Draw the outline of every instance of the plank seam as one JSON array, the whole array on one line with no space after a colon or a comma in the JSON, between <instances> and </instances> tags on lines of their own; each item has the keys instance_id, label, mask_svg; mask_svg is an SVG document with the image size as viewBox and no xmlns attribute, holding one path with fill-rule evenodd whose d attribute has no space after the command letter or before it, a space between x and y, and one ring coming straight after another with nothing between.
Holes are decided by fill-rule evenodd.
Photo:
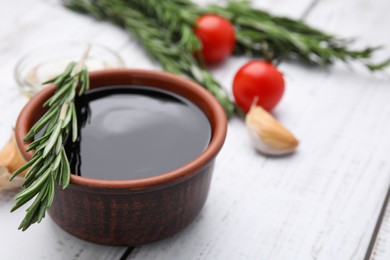
<instances>
[{"instance_id":1,"label":"plank seam","mask_svg":"<svg viewBox=\"0 0 390 260\"><path fill-rule=\"evenodd\" d=\"M300 20L305 20L309 14L313 11L321 0L313 0L307 7L304 11L300 18Z\"/></svg>"}]
</instances>

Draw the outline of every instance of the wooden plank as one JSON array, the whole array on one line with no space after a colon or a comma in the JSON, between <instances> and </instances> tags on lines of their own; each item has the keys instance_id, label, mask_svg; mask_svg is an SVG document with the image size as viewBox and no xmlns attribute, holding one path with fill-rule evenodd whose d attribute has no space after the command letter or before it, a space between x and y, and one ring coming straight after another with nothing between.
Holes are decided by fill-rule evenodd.
<instances>
[{"instance_id":1,"label":"wooden plank","mask_svg":"<svg viewBox=\"0 0 390 260\"><path fill-rule=\"evenodd\" d=\"M2 247L2 259L93 259L119 259L126 250L126 248L118 247L101 246L78 239L66 233L53 222L50 217L46 217L39 225L34 225L24 232L16 230L24 214L24 208L11 214L9 211L14 202L12 198L17 193L13 192L6 192L2 191L0 194L0 214L1 218L0 225L1 234L0 239L0 243Z\"/></svg>"},{"instance_id":2,"label":"wooden plank","mask_svg":"<svg viewBox=\"0 0 390 260\"><path fill-rule=\"evenodd\" d=\"M384 218L384 219L380 227L380 231L377 237L376 243L374 245L372 254L370 255L370 259L377 260L385 260L390 259L390 208L388 204L387 209Z\"/></svg>"},{"instance_id":3,"label":"wooden plank","mask_svg":"<svg viewBox=\"0 0 390 260\"><path fill-rule=\"evenodd\" d=\"M390 200L390 186L389 188L384 201L377 221L373 232L371 238L368 249L366 252L364 259L388 259L390 254L389 253L389 248L390 244L388 239L389 235L388 233L389 229L390 219L389 221L390 213L390 206L389 208Z\"/></svg>"},{"instance_id":4,"label":"wooden plank","mask_svg":"<svg viewBox=\"0 0 390 260\"><path fill-rule=\"evenodd\" d=\"M302 141L299 151L293 156L281 158L264 158L253 152L244 128L240 120L231 120L227 140L218 159L209 198L204 210L191 226L171 239L138 248L131 255L136 259L349 259L363 259L390 179L390 164L388 159L390 140L388 133L390 126L389 82L385 74L371 75L358 66L353 72L338 64L328 71L284 63L280 68L285 74L287 82L287 92L274 114L293 131ZM387 1L333 1L319 2L308 17L310 23L342 35L357 36L365 43L384 44L390 41L386 26L390 21L385 11L390 9ZM226 67L215 69L214 73L228 87L237 68L244 63L244 58L228 61Z\"/></svg>"},{"instance_id":5,"label":"wooden plank","mask_svg":"<svg viewBox=\"0 0 390 260\"><path fill-rule=\"evenodd\" d=\"M387 45L390 39L389 35L384 33L390 21L387 11L390 7L390 3L384 0L374 2L365 0L353 1L321 1L316 9L307 18L311 23L325 29L325 25L328 30L333 31L340 35L362 39L356 43L356 47L363 47L368 44L376 46L386 46L385 50L378 53L375 57L377 61L382 61L389 57L389 46ZM367 222L366 227L359 240L363 242L360 252L367 247L377 220L387 189L390 184L390 176L389 171L383 170L382 175L383 182L378 186L371 186L380 195L375 199L370 202L374 205L371 215L371 219ZM390 235L388 231L390 224L389 213L390 215L390 207L387 206L386 214L375 244L371 259L389 259L390 253ZM389 83L387 74L377 75L374 82L367 82L367 86L373 87L378 80L382 81L381 85L389 87ZM338 11L339 15L330 12L326 13L321 10L327 6ZM371 127L376 128L376 121L380 117L373 114L372 119ZM379 92L381 90L373 90L372 92ZM327 21L323 24L321 21ZM385 141L387 145L390 143ZM372 103L375 102L373 98Z\"/></svg>"}]
</instances>

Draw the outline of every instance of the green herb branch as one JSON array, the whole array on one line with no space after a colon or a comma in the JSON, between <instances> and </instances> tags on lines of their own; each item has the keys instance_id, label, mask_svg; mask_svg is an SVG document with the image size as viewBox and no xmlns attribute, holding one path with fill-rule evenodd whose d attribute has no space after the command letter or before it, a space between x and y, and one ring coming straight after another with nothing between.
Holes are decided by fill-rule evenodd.
<instances>
[{"instance_id":1,"label":"green herb branch","mask_svg":"<svg viewBox=\"0 0 390 260\"><path fill-rule=\"evenodd\" d=\"M200 50L202 46L200 41L193 30L196 19L202 14L195 4L188 0L142 0L140 1L128 1L128 3L136 7L149 17L153 17L155 21L167 31L166 35L167 41L177 42L179 46L183 47L191 52L195 52Z\"/></svg>"},{"instance_id":2,"label":"green herb branch","mask_svg":"<svg viewBox=\"0 0 390 260\"><path fill-rule=\"evenodd\" d=\"M381 47L369 47L355 50L350 47L354 40L340 38L312 27L301 21L279 16L275 16L263 10L251 7L249 0L228 0L226 6L213 5L206 7L202 7L189 0L122 0L123 9L137 9L143 13L146 18L154 20L154 25L165 32L162 36L167 43L172 43L184 48L192 54L201 48L201 44L194 33L193 29L199 16L206 13L215 13L227 18L236 27L236 43L235 54L252 56L264 58L270 61L289 59L302 61L313 65L328 66L337 61L347 62L355 60L360 61L371 71L381 70L390 65L390 58L380 63L371 63L372 55ZM109 10L98 8L103 6L105 1L79 0L65 0L67 6L75 8L81 2L85 5L95 5L96 9L109 12ZM94 11L85 9L84 12L93 14Z\"/></svg>"},{"instance_id":3,"label":"green herb branch","mask_svg":"<svg viewBox=\"0 0 390 260\"><path fill-rule=\"evenodd\" d=\"M211 73L199 62L194 57L190 51L171 39L166 37L167 29L159 24L156 20L140 10L138 5L132 3L134 1L114 0L102 0L96 1L72 0L67 2L68 7L80 12L88 13L99 19L106 19L124 28L137 37L149 54L161 64L164 70L177 74L185 75L202 85L211 93L214 95L223 107L228 117L232 116L234 112L234 105L218 82L214 79Z\"/></svg>"},{"instance_id":4,"label":"green herb branch","mask_svg":"<svg viewBox=\"0 0 390 260\"><path fill-rule=\"evenodd\" d=\"M380 70L390 65L390 59L378 64L372 64L370 60L377 47L369 47L358 50L352 50L349 46L354 41L346 39L342 39L314 28L299 20L295 20L284 17L274 16L267 12L251 7L249 1L245 0L232 0L224 7L214 5L210 7L211 12L216 13L230 20L236 26L236 37L237 43L235 53L239 55L242 54L266 58L271 61L273 60L294 59L315 65L326 66L333 64L336 61L348 62L354 60L362 61L365 66L371 71Z\"/></svg>"},{"instance_id":5,"label":"green herb branch","mask_svg":"<svg viewBox=\"0 0 390 260\"><path fill-rule=\"evenodd\" d=\"M218 14L230 20L236 30L236 42L235 54L259 57L274 62L286 59L298 60L315 65L328 66L337 61L348 62L354 60L361 61L370 71L381 70L390 65L390 59L374 65L371 61L373 53L379 48L371 47L354 51L350 47L351 41L339 38L312 27L301 21L273 15L265 11L251 7L248 0L229 0L226 6L214 6L202 7L189 0L63 0L64 5L73 10L89 14L98 19L110 21L122 27L133 34L140 42L151 56L161 64L164 70L178 74L183 74L196 81L202 85L216 97L224 108L228 116L232 115L235 108L233 103L220 85L213 77L204 66L201 58L194 58L193 54L198 52L201 48L201 44L193 30L196 25L196 19L203 14L208 13Z\"/></svg>"},{"instance_id":6,"label":"green herb branch","mask_svg":"<svg viewBox=\"0 0 390 260\"><path fill-rule=\"evenodd\" d=\"M38 223L44 218L46 210L50 207L54 198L55 188L56 184L64 189L69 185L71 172L69 162L63 146L70 134L73 142L77 139L78 130L75 103L76 94L81 95L89 88L89 79L87 70L84 68L79 70L75 62L71 62L62 74L45 83L53 83L57 88L55 94L43 104L48 110L34 125L25 137L24 141L29 141L43 131L43 135L31 142L27 151L35 150L30 161L13 173L11 180L27 169L29 169L25 176L24 189L15 196L16 204L10 211L14 211L36 197L33 203L27 208L25 216L18 229L25 230L34 223Z\"/></svg>"}]
</instances>

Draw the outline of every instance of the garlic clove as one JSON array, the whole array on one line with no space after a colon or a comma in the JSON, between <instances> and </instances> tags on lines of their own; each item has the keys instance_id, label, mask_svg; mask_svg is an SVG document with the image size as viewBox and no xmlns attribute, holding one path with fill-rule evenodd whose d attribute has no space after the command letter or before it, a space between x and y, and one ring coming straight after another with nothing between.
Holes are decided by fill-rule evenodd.
<instances>
[{"instance_id":1,"label":"garlic clove","mask_svg":"<svg viewBox=\"0 0 390 260\"><path fill-rule=\"evenodd\" d=\"M300 143L289 130L288 130L275 119L274 117L261 107L259 106L252 105L250 110L247 114L245 119L247 128L255 149L264 154L269 155L283 155L294 152L298 145Z\"/></svg>"},{"instance_id":2,"label":"garlic clove","mask_svg":"<svg viewBox=\"0 0 390 260\"><path fill-rule=\"evenodd\" d=\"M23 172L18 176L10 183L9 178L13 172L14 172L23 165L26 164L20 153L17 146L14 131L11 137L7 143L0 152L0 189L11 189L20 187L24 180L23 176L24 176L27 170Z\"/></svg>"},{"instance_id":3,"label":"garlic clove","mask_svg":"<svg viewBox=\"0 0 390 260\"><path fill-rule=\"evenodd\" d=\"M12 132L12 134L8 142L7 143L0 152L0 166L4 166L12 173L25 164L25 162L20 153L18 149L16 141L14 132ZM22 173L19 175L23 177L26 171Z\"/></svg>"}]
</instances>

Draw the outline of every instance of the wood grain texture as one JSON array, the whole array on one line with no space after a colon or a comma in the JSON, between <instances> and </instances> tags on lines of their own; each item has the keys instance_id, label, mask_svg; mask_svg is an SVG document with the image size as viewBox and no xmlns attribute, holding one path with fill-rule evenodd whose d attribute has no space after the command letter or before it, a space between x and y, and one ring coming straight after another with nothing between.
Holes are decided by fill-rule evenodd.
<instances>
[{"instance_id":1,"label":"wood grain texture","mask_svg":"<svg viewBox=\"0 0 390 260\"><path fill-rule=\"evenodd\" d=\"M371 255L370 254L370 259L375 260L385 260L390 259L390 208L388 204L387 206L386 212L384 218L384 219L380 227L380 230L373 248L373 251Z\"/></svg>"},{"instance_id":2,"label":"wood grain texture","mask_svg":"<svg viewBox=\"0 0 390 260\"><path fill-rule=\"evenodd\" d=\"M390 94L389 81L385 74L372 75L357 65L354 72L339 64L327 71L285 63L281 67L287 78L287 92L282 102L275 111L275 115L293 131L302 142L298 152L294 156L275 159L261 157L252 151L244 129L238 120L230 122L227 143L217 162L216 172L208 202L203 213L191 227L170 240L136 249L132 254L135 259L321 259L363 259L390 179L389 146L390 109L388 98ZM317 4L307 16L308 22L341 35L356 35L363 43L386 44L390 40L386 30L389 19L385 14L387 2L347 1L322 1ZM234 71L245 61L239 59L229 62L227 68L215 70L215 74L229 87ZM359 14L368 11L362 7L372 5L368 10L375 12L364 16L362 20ZM381 14L381 24L368 18Z\"/></svg>"},{"instance_id":3,"label":"wood grain texture","mask_svg":"<svg viewBox=\"0 0 390 260\"><path fill-rule=\"evenodd\" d=\"M16 230L23 216L25 207L19 211L12 213L8 212L14 203L12 198L17 192L6 192L2 191L0 194L0 227L1 233L0 238L0 242L2 250L1 259L57 259L61 260L78 259L119 259L128 248L122 247L115 247L101 246L78 239L66 233L61 229L47 216L39 225L33 226L25 232Z\"/></svg>"},{"instance_id":4,"label":"wood grain texture","mask_svg":"<svg viewBox=\"0 0 390 260\"><path fill-rule=\"evenodd\" d=\"M320 1L316 9L308 15L307 20L314 25L325 29L325 23L327 29L341 35L348 37L354 37L360 39L355 45L357 47L363 47L368 44L376 46L385 46L384 50L377 53L375 57L377 61L381 61L389 57L390 52L389 47L390 38L385 29L390 22L388 15L390 4L388 1L376 1L375 3L366 0L352 1ZM382 171L383 182L381 186L376 186L372 185L371 189L380 194L379 198L371 203L376 205L369 226L361 236L361 241L370 241L367 237L371 236L373 230L381 208L387 189L390 184L390 170L381 168L376 171ZM373 131L365 136L372 142L375 133L382 132L382 136L386 136L389 128L388 124L380 126L378 122L385 111L380 111L382 107L381 103L376 103L375 96L369 95L365 95L360 98L370 100L368 105L361 108L365 110L372 110L372 107L377 107L379 114L373 114L365 122L365 126ZM387 205L387 211L375 244L373 253L371 259L389 259L390 253L390 235L387 230L390 224L389 214L390 209ZM385 73L374 76L354 66L356 74L365 75L365 84L370 88L374 88L373 93L380 96L381 90L375 88L378 86L387 87L390 85L389 74L389 70ZM381 140L379 136L377 143L373 143L376 148L384 147L388 147L390 143L386 138ZM337 10L337 13L333 12L323 12L324 9L333 10ZM386 159L383 165L388 164L389 160ZM371 157L376 161L379 157ZM350 11L352 6L353 12ZM360 136L364 136L362 132ZM359 103L360 106L364 105Z\"/></svg>"},{"instance_id":5,"label":"wood grain texture","mask_svg":"<svg viewBox=\"0 0 390 260\"><path fill-rule=\"evenodd\" d=\"M390 180L390 137L388 133L390 128L390 92L388 72L372 75L357 64L352 71L340 64L328 70L300 66L290 63L283 63L280 68L286 76L287 87L285 96L274 112L275 116L289 128L302 141L298 152L292 156L277 158L262 157L253 150L242 122L237 119L230 120L226 145L217 159L209 196L204 209L195 222L182 232L167 240L136 248L130 255L131 259L336 259L363 259ZM0 147L6 142L17 115L26 101L19 93L13 79L13 69L16 62L23 53L44 42L57 42L71 38L83 41L90 40L110 46L119 51L129 67L146 68L160 68L157 64L151 62L135 41L124 32L104 22L97 22L87 17L72 13L59 6L57 1L32 1L14 0L1 5L0 12L3 21L0 31ZM340 35L357 36L360 40L357 47L366 44L385 45L390 42L388 30L390 1L346 0L309 1L265 0L255 1L255 5L280 14L298 18L306 13L306 19L309 23ZM125 248L106 247L82 241L68 235L57 227L49 218L23 233L16 230L24 212L20 210L11 214L13 192L0 192L0 243L3 249L2 259L117 259L125 252ZM229 91L235 71L247 60L243 58L231 58L222 66L211 70ZM390 208L381 230L373 259L390 259ZM375 57L379 60L390 52L388 48Z\"/></svg>"},{"instance_id":6,"label":"wood grain texture","mask_svg":"<svg viewBox=\"0 0 390 260\"><path fill-rule=\"evenodd\" d=\"M115 49L125 45L129 40L129 36L113 26L103 23L98 23L86 17L70 12L54 1L32 1L17 0L9 2L1 1L0 15L2 19L2 25L0 29L0 69L1 73L0 80L0 148L4 145L10 135L12 128L21 109L28 100L20 94L13 76L13 70L17 61L23 54L36 47L45 44L53 44L72 39L79 41L92 41L110 46ZM25 207L11 214L9 211L14 204L13 197L16 193L10 192L0 192L0 243L3 250L0 259L119 259L126 251L127 247L112 247L100 246L77 239L67 234L56 226L48 216L38 225L33 226L26 232L17 231L17 228L23 217Z\"/></svg>"}]
</instances>

